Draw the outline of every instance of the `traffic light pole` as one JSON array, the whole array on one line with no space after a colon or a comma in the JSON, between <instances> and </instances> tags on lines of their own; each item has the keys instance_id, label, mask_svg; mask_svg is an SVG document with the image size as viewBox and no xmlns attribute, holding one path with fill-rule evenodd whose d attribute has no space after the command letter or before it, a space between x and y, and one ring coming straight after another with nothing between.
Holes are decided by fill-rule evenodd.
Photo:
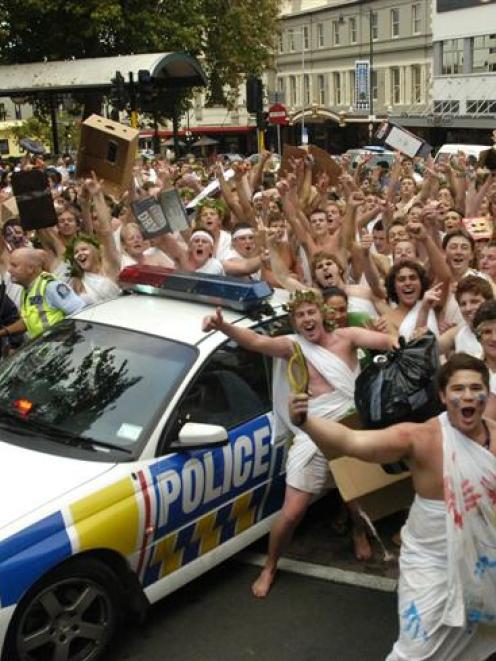
<instances>
[{"instance_id":1,"label":"traffic light pole","mask_svg":"<svg viewBox=\"0 0 496 661\"><path fill-rule=\"evenodd\" d=\"M132 72L129 72L129 91L130 113L130 123L132 128L138 128L138 120L137 103L136 90L134 80L134 76Z\"/></svg>"}]
</instances>

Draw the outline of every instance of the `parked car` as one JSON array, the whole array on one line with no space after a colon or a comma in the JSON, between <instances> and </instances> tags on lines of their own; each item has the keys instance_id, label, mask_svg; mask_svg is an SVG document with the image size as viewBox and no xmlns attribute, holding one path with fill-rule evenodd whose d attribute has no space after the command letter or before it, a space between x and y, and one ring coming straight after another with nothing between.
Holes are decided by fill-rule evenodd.
<instances>
[{"instance_id":1,"label":"parked car","mask_svg":"<svg viewBox=\"0 0 496 661\"><path fill-rule=\"evenodd\" d=\"M283 499L287 438L272 439L270 359L242 348L219 332L202 333L201 320L213 307L186 299L231 301L238 310L225 310L226 320L262 333L282 333L286 322L282 293L269 300L259 292L267 283L241 284L213 276L196 277L173 288L174 277L160 269L129 267L127 285L137 292L88 308L48 330L43 336L29 343L0 365L0 458L2 466L0 532L0 647L3 660L83 661L100 659L126 613L142 618L147 607L267 533ZM249 299L261 308L239 311L240 286L249 286Z\"/></svg>"}]
</instances>

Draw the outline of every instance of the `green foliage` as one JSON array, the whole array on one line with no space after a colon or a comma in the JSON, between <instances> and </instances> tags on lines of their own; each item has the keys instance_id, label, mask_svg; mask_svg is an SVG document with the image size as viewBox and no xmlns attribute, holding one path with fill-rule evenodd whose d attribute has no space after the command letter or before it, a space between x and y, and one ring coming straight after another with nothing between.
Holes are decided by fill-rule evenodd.
<instances>
[{"instance_id":1,"label":"green foliage","mask_svg":"<svg viewBox=\"0 0 496 661\"><path fill-rule=\"evenodd\" d=\"M238 87L246 75L257 74L271 64L280 0L22 0L0 0L0 58L5 62L15 63L41 61L46 57L50 60L106 56L134 53L184 50L198 57L203 63L211 81L209 98L212 103L234 104Z\"/></svg>"},{"instance_id":2,"label":"green foliage","mask_svg":"<svg viewBox=\"0 0 496 661\"><path fill-rule=\"evenodd\" d=\"M21 125L11 128L10 133L19 141L20 139L27 138L35 139L45 145L49 145L51 141L51 131L49 123L43 121L36 117L31 117L23 122Z\"/></svg>"}]
</instances>

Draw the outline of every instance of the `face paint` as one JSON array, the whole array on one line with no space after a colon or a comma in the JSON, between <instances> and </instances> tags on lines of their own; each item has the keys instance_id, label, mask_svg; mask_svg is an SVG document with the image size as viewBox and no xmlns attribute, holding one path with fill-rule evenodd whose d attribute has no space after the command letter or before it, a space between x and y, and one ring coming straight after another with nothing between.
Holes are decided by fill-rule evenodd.
<instances>
[{"instance_id":1,"label":"face paint","mask_svg":"<svg viewBox=\"0 0 496 661\"><path fill-rule=\"evenodd\" d=\"M477 399L479 403L483 406L485 406L487 402L488 396L486 393L480 393L477 395Z\"/></svg>"},{"instance_id":2,"label":"face paint","mask_svg":"<svg viewBox=\"0 0 496 661\"><path fill-rule=\"evenodd\" d=\"M461 406L461 397L451 396L449 400L452 405L457 408L460 408Z\"/></svg>"}]
</instances>

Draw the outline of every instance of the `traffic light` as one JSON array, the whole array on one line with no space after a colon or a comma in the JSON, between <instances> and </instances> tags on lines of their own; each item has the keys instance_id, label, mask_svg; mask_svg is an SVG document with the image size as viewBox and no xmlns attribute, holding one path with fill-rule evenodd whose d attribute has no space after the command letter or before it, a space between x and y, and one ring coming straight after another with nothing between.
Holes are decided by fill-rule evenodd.
<instances>
[{"instance_id":1,"label":"traffic light","mask_svg":"<svg viewBox=\"0 0 496 661\"><path fill-rule=\"evenodd\" d=\"M114 78L111 79L110 102L114 109L119 111L124 109L126 107L127 99L126 89L125 84L125 80L121 73L117 71Z\"/></svg>"},{"instance_id":2,"label":"traffic light","mask_svg":"<svg viewBox=\"0 0 496 661\"><path fill-rule=\"evenodd\" d=\"M257 119L257 129L262 130L266 130L268 127L268 123L269 113L265 111L263 112L257 112L256 121Z\"/></svg>"},{"instance_id":3,"label":"traffic light","mask_svg":"<svg viewBox=\"0 0 496 661\"><path fill-rule=\"evenodd\" d=\"M148 70L138 70L138 97L140 109L145 112L153 110L153 105L158 93L158 90L150 73Z\"/></svg>"},{"instance_id":4,"label":"traffic light","mask_svg":"<svg viewBox=\"0 0 496 661\"><path fill-rule=\"evenodd\" d=\"M263 111L263 84L261 78L249 77L246 83L246 105L248 113L255 114Z\"/></svg>"}]
</instances>

